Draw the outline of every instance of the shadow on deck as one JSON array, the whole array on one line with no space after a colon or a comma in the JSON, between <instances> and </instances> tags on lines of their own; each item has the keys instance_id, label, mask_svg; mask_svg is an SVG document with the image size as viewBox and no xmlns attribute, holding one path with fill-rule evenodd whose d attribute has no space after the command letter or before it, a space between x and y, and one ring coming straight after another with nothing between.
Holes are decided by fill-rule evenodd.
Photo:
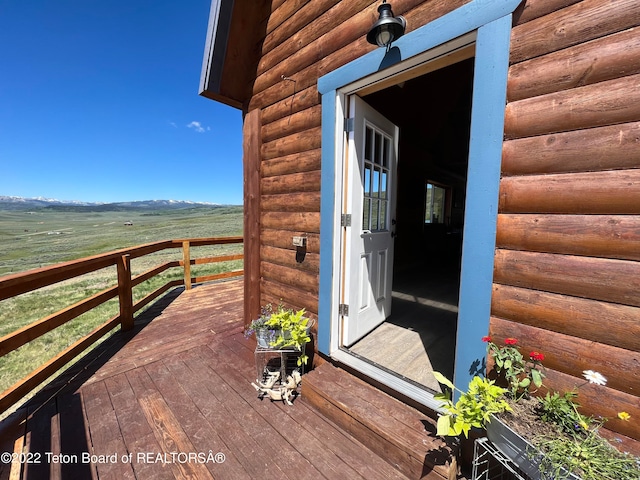
<instances>
[{"instance_id":1,"label":"shadow on deck","mask_svg":"<svg viewBox=\"0 0 640 480\"><path fill-rule=\"evenodd\" d=\"M201 286L189 291L177 290L167 295L139 317L133 331L114 335L6 420L0 423L0 452L24 452L22 462L7 463L6 453L0 464L0 479L155 479L192 478L199 479L300 478L371 479L406 478L388 463L300 399L291 406L259 400L250 384L255 377L253 344L242 337L243 280L234 280Z\"/></svg>"}]
</instances>

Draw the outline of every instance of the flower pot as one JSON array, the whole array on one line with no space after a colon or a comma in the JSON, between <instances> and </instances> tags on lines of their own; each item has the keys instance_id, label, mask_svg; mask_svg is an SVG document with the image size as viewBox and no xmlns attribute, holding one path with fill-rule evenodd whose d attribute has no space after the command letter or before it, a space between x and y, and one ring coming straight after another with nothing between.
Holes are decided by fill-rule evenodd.
<instances>
[{"instance_id":1,"label":"flower pot","mask_svg":"<svg viewBox=\"0 0 640 480\"><path fill-rule=\"evenodd\" d=\"M487 435L488 439L524 473L532 480L544 480L539 468L540 462L540 454L535 447L499 419L492 415L491 421L486 426ZM568 474L565 478L572 480L580 480L580 478L572 474Z\"/></svg>"},{"instance_id":2,"label":"flower pot","mask_svg":"<svg viewBox=\"0 0 640 480\"><path fill-rule=\"evenodd\" d=\"M261 329L255 331L258 346L262 348L270 348L269 343L272 337L272 331L267 329Z\"/></svg>"}]
</instances>

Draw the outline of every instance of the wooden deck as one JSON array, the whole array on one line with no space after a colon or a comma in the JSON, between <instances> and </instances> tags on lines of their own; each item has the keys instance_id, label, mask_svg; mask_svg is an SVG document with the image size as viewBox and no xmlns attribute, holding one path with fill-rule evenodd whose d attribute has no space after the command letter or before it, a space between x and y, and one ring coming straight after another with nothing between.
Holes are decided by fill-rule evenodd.
<instances>
[{"instance_id":1,"label":"wooden deck","mask_svg":"<svg viewBox=\"0 0 640 480\"><path fill-rule=\"evenodd\" d=\"M171 479L175 478L216 479L282 478L379 479L406 478L400 472L299 398L290 406L259 399L250 384L255 377L253 344L242 336L242 280L236 280L196 287L192 291L171 293L139 317L132 332L116 334L53 384L0 424L0 452L29 452L25 463L6 463L6 455L0 463L0 479Z\"/></svg>"}]
</instances>

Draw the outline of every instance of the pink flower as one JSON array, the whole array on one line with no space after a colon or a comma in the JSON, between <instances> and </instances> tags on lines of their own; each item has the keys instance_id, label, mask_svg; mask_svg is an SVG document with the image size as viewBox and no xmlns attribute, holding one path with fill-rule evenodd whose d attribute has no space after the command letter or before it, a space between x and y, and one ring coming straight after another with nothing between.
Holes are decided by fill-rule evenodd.
<instances>
[{"instance_id":1,"label":"pink flower","mask_svg":"<svg viewBox=\"0 0 640 480\"><path fill-rule=\"evenodd\" d=\"M517 339L513 338L506 338L505 340L505 344L508 345L516 345L517 343Z\"/></svg>"},{"instance_id":2,"label":"pink flower","mask_svg":"<svg viewBox=\"0 0 640 480\"><path fill-rule=\"evenodd\" d=\"M491 342L491 337L489 336L483 336L482 339L482 341L486 343L487 342Z\"/></svg>"}]
</instances>

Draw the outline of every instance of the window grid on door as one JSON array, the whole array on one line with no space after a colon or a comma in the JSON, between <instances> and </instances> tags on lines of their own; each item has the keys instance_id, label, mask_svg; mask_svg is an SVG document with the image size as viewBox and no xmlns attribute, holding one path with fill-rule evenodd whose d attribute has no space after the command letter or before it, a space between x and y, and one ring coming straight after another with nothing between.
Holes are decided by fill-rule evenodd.
<instances>
[{"instance_id":1,"label":"window grid on door","mask_svg":"<svg viewBox=\"0 0 640 480\"><path fill-rule=\"evenodd\" d=\"M364 188L363 199L363 217L362 230L370 232L388 230L388 193L391 146L391 139L372 125L366 125L365 130L364 166L362 179Z\"/></svg>"}]
</instances>

